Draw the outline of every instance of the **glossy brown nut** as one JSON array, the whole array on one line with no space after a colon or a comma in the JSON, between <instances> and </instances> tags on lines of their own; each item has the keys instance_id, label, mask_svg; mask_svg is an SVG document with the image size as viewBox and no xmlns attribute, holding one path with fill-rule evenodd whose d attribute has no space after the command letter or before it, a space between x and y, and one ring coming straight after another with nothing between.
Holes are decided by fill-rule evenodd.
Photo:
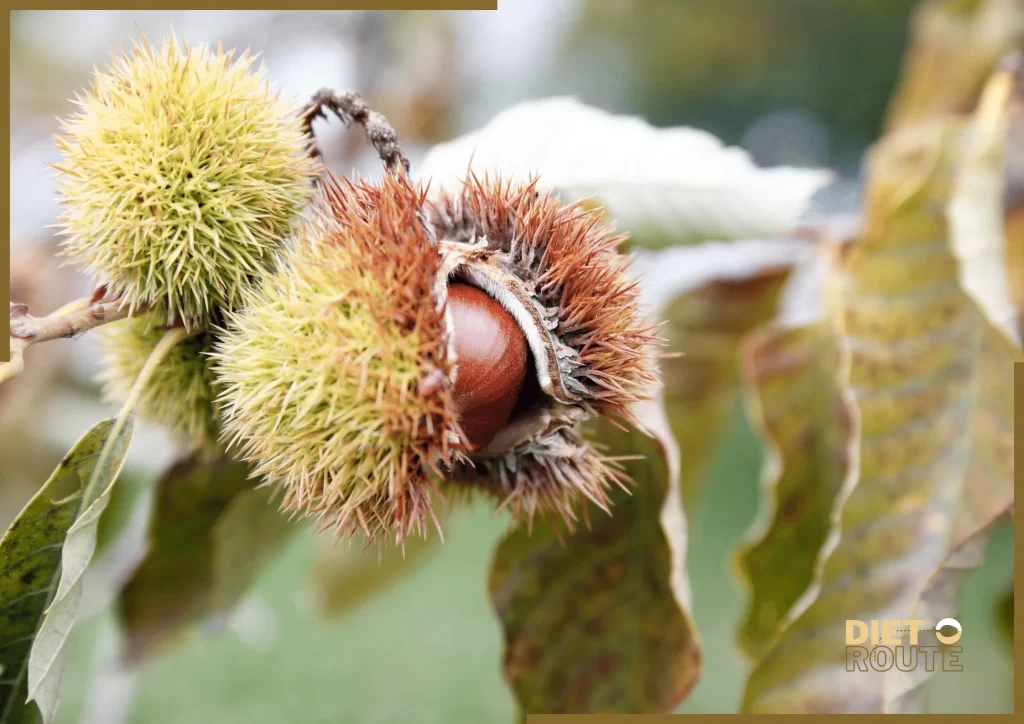
<instances>
[{"instance_id":1,"label":"glossy brown nut","mask_svg":"<svg viewBox=\"0 0 1024 724\"><path fill-rule=\"evenodd\" d=\"M448 306L452 317L454 341L457 358L457 372L454 390L454 400L466 441L471 449L478 449L487 445L507 422L522 389L527 369L529 350L525 336L515 319L495 300L479 289L458 281L449 286Z\"/></svg>"}]
</instances>

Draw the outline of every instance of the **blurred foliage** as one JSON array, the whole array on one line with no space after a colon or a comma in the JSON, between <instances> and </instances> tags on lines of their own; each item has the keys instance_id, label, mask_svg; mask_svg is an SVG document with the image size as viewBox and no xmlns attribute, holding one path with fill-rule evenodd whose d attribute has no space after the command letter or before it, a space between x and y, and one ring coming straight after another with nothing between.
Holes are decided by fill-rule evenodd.
<instances>
[{"instance_id":1,"label":"blurred foliage","mask_svg":"<svg viewBox=\"0 0 1024 724\"><path fill-rule=\"evenodd\" d=\"M914 17L912 42L903 66L901 78L886 118L887 131L949 113L969 113L974 110L983 86L1000 61L1010 50L1024 48L1024 4L1018 0L930 0L922 3Z\"/></svg>"},{"instance_id":2,"label":"blurred foliage","mask_svg":"<svg viewBox=\"0 0 1024 724\"><path fill-rule=\"evenodd\" d=\"M347 613L413 571L440 548L442 538L434 531L428 531L428 538L417 535L408 536L403 545L368 544L359 536L353 539L339 540L329 533L317 536L311 574L313 602L321 616L329 618ZM439 516L442 531L449 528L448 516Z\"/></svg>"},{"instance_id":3,"label":"blurred foliage","mask_svg":"<svg viewBox=\"0 0 1024 724\"><path fill-rule=\"evenodd\" d=\"M1006 265L1008 272L1008 282L1012 300L1019 313L1019 319L1024 320L1024 92L1010 110L1009 125L1007 136L1006 182L1005 195L1006 219L1005 225L1006 243ZM1024 327L1019 331L1024 338Z\"/></svg>"},{"instance_id":4,"label":"blurred foliage","mask_svg":"<svg viewBox=\"0 0 1024 724\"><path fill-rule=\"evenodd\" d=\"M831 160L847 158L877 137L897 74L914 0L717 0L627 0L584 3L583 16L567 42L565 62L574 67L586 67L594 78L618 76L614 68L624 63L631 104L655 125L685 124L704 128L734 144L741 140L750 123L763 114L786 108L800 108L815 114L833 138Z\"/></svg>"},{"instance_id":5,"label":"blurred foliage","mask_svg":"<svg viewBox=\"0 0 1024 724\"><path fill-rule=\"evenodd\" d=\"M763 270L747 279L709 283L684 293L669 303L663 315L666 321L661 334L669 341L671 356L662 361L666 401L672 432L685 454L682 458L681 481L684 508L690 512L698 502L706 482L706 473L729 412L734 406L740 391L739 347L746 335L775 317L781 291L790 274L790 267Z\"/></svg>"},{"instance_id":6,"label":"blurred foliage","mask_svg":"<svg viewBox=\"0 0 1024 724\"><path fill-rule=\"evenodd\" d=\"M1014 641L1014 594L1013 585L1011 584L1008 589L998 600L995 611L998 629L1000 633L1003 642L1012 652Z\"/></svg>"},{"instance_id":7,"label":"blurred foliage","mask_svg":"<svg viewBox=\"0 0 1024 724\"><path fill-rule=\"evenodd\" d=\"M271 501L270 488L256 488L246 465L225 459L211 460L194 456L176 462L156 483L156 497L149 529L147 554L122 589L118 603L125 631L125 661L135 665L157 652L186 631L187 625L228 613L248 589L254 578L295 528Z\"/></svg>"}]
</instances>

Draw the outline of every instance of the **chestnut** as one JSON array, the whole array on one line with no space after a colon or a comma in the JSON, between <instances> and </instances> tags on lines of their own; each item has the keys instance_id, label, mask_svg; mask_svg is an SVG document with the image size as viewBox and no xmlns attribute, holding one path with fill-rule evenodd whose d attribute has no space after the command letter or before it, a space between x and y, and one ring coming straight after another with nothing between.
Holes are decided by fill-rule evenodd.
<instances>
[{"instance_id":1,"label":"chestnut","mask_svg":"<svg viewBox=\"0 0 1024 724\"><path fill-rule=\"evenodd\" d=\"M525 381L529 351L525 335L513 316L497 301L478 288L462 282L455 282L448 286L448 309L451 314L456 362L453 399L467 447L472 451L485 447L508 421Z\"/></svg>"}]
</instances>

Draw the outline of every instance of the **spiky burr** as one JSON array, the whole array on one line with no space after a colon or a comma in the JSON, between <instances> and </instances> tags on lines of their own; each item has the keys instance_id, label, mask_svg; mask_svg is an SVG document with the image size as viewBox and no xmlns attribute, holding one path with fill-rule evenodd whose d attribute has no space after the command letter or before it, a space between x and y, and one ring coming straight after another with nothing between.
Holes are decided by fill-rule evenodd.
<instances>
[{"instance_id":1,"label":"spiky burr","mask_svg":"<svg viewBox=\"0 0 1024 724\"><path fill-rule=\"evenodd\" d=\"M220 429L218 412L216 407L217 385L208 356L212 350L213 336L209 331L195 333L174 347L159 363L143 388L136 406L140 417L161 425L191 450L212 453L218 449ZM149 314L131 317L96 329L102 365L100 376L104 396L109 402L121 403L127 398L144 365L165 333L158 316Z\"/></svg>"},{"instance_id":2,"label":"spiky burr","mask_svg":"<svg viewBox=\"0 0 1024 724\"><path fill-rule=\"evenodd\" d=\"M59 220L65 255L119 293L132 310L149 309L158 312L167 324L180 322L190 329L202 327L218 309L238 306L245 288L272 266L282 241L306 203L319 167L309 154L309 137L304 133L299 110L271 90L266 75L248 53L241 56L203 46L190 48L172 37L157 50L143 39L105 70L96 70L90 90L76 97L77 112L62 122L62 133L55 138L62 155L58 185L64 211Z\"/></svg>"},{"instance_id":3,"label":"spiky burr","mask_svg":"<svg viewBox=\"0 0 1024 724\"><path fill-rule=\"evenodd\" d=\"M460 194L432 196L399 172L375 183L328 180L310 221L302 225L284 264L247 298L245 310L232 314L215 356L227 437L269 480L285 487L285 507L316 518L339 533L392 534L400 540L432 520L431 501L442 490L485 490L527 522L537 511L561 515L570 525L586 500L607 508L609 485L627 484L615 462L603 457L580 436L577 425L597 413L631 420L630 404L648 395L657 378L652 347L658 340L639 308L639 290L617 248L622 239L601 223L598 213L539 194L534 186L471 178Z\"/></svg>"}]
</instances>

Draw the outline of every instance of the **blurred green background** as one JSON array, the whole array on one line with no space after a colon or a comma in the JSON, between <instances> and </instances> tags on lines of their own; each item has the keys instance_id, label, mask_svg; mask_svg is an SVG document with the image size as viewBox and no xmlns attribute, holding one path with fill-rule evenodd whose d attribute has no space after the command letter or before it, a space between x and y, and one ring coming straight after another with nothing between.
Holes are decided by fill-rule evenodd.
<instances>
[{"instance_id":1,"label":"blurred green background","mask_svg":"<svg viewBox=\"0 0 1024 724\"><path fill-rule=\"evenodd\" d=\"M432 144L479 126L503 108L527 98L566 93L611 111L643 115L658 125L697 125L747 149L760 163L835 167L844 175L843 192L823 199L827 211L851 211L862 152L877 135L898 73L914 2L906 0L503 0L497 13L97 12L18 12L12 17L11 100L11 234L20 263L19 282L28 300L50 308L82 292L86 280L70 280L52 265L52 240L45 228L56 212L47 162L55 161L50 135L94 63L104 63L112 49L137 38L136 24L151 38L162 38L172 26L188 42L218 41L261 52L274 80L289 94L305 98L322 85L357 89L390 118L414 162ZM458 516L443 548L387 590L335 621L323 622L313 613L308 584L312 539L306 534L290 544L231 618L196 634L134 675L113 666L116 626L102 583L117 579L117 570L96 573L86 619L73 636L60 724L262 724L376 722L511 722L514 703L501 678L501 638L485 596L487 563L506 521L482 506ZM738 407L717 449L704 496L691 511L688 561L694 616L704 647L703 675L682 712L736 712L747 669L733 641L744 600L730 569L732 551L756 516L761 449ZM6 524L81 431L110 411L96 399L96 361L87 340L80 340L61 364L38 370L30 399L0 399L0 515ZM964 669L948 686L932 686L932 709L949 712L1006 712L1012 709L1012 664L1009 644L998 628L997 606L1012 580L1012 529L1006 526L993 538L988 563L968 580L963 601ZM337 171L374 173L375 162L358 133L344 135L336 124L322 133L325 154ZM149 480L175 453L158 431L144 430L133 444L131 464L136 481ZM119 520L137 542L139 508L129 499Z\"/></svg>"}]
</instances>

